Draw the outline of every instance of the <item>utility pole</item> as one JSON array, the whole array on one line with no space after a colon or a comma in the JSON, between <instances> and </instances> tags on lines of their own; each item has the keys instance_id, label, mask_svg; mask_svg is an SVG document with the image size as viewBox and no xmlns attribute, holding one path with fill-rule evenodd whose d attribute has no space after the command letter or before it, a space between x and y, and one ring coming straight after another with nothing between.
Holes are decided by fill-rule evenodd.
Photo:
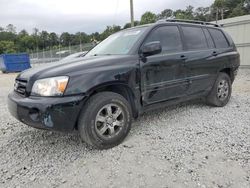
<instances>
[{"instance_id":1,"label":"utility pole","mask_svg":"<svg viewBox=\"0 0 250 188\"><path fill-rule=\"evenodd\" d=\"M216 11L216 25L218 23L218 19L219 15L217 14L219 14L219 10L217 6Z\"/></svg>"},{"instance_id":2,"label":"utility pole","mask_svg":"<svg viewBox=\"0 0 250 188\"><path fill-rule=\"evenodd\" d=\"M130 0L130 8L131 22L131 27L134 27L134 11L133 4L133 0Z\"/></svg>"},{"instance_id":3,"label":"utility pole","mask_svg":"<svg viewBox=\"0 0 250 188\"><path fill-rule=\"evenodd\" d=\"M81 37L81 33L80 35L80 52L82 52L82 44Z\"/></svg>"}]
</instances>

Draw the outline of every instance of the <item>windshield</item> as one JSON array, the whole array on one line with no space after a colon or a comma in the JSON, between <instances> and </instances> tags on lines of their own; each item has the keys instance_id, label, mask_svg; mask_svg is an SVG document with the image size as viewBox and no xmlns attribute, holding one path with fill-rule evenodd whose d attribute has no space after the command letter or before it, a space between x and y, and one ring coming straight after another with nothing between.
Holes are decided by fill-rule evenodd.
<instances>
[{"instance_id":1,"label":"windshield","mask_svg":"<svg viewBox=\"0 0 250 188\"><path fill-rule=\"evenodd\" d=\"M133 46L138 40L142 34L143 34L146 29L146 27L142 27L144 28L138 28L130 30L122 31L114 34L109 37L103 41L91 50L86 56L86 57L90 56L107 55L125 55L129 53Z\"/></svg>"}]
</instances>

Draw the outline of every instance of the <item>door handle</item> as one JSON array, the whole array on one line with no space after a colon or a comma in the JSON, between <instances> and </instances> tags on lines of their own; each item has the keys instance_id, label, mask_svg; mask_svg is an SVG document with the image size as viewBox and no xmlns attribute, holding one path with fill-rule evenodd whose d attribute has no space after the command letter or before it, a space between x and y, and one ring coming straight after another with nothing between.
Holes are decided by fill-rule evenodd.
<instances>
[{"instance_id":1,"label":"door handle","mask_svg":"<svg viewBox=\"0 0 250 188\"><path fill-rule=\"evenodd\" d=\"M183 61L187 60L187 57L185 55L182 55L180 56L181 60L185 60Z\"/></svg>"},{"instance_id":2,"label":"door handle","mask_svg":"<svg viewBox=\"0 0 250 188\"><path fill-rule=\"evenodd\" d=\"M217 56L218 54L215 50L212 54L213 56Z\"/></svg>"}]
</instances>

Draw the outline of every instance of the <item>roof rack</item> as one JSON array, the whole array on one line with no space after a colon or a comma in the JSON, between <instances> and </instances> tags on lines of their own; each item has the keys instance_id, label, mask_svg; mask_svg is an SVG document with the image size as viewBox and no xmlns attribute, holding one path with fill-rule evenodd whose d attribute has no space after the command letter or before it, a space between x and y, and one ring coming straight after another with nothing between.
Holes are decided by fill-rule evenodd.
<instances>
[{"instance_id":1,"label":"roof rack","mask_svg":"<svg viewBox=\"0 0 250 188\"><path fill-rule=\"evenodd\" d=\"M221 27L221 25L208 22L199 21L195 20L191 20L177 19L163 19L165 20L160 20L157 22L175 22L190 23L195 24L206 25L210 25L216 27Z\"/></svg>"}]
</instances>

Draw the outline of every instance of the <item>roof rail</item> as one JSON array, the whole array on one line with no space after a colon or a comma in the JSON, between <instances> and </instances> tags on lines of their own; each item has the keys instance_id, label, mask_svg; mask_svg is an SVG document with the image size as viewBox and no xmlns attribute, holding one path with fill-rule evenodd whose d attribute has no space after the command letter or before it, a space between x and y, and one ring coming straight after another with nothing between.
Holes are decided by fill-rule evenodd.
<instances>
[{"instance_id":1,"label":"roof rail","mask_svg":"<svg viewBox=\"0 0 250 188\"><path fill-rule=\"evenodd\" d=\"M221 25L208 22L199 21L195 20L191 20L177 19L166 19L162 20L158 20L157 22L175 22L190 23L195 24L206 25L210 25L216 27L221 27Z\"/></svg>"}]
</instances>

